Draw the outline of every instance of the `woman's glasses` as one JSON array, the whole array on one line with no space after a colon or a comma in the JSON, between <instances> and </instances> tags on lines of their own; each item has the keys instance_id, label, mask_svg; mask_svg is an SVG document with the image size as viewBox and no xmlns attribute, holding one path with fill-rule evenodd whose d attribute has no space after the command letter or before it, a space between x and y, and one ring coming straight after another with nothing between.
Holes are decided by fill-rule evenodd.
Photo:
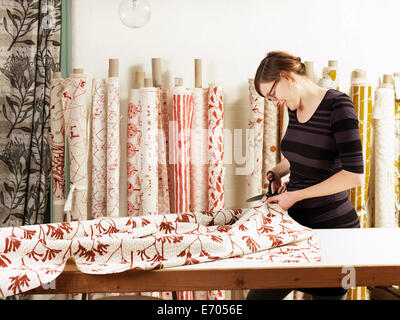
<instances>
[{"instance_id":1,"label":"woman's glasses","mask_svg":"<svg viewBox=\"0 0 400 320\"><path fill-rule=\"evenodd\" d=\"M267 97L268 101L272 102L276 102L277 100L277 98L275 96L275 91L274 93L277 83L279 82L279 78L278 80L276 80L271 88L270 92L267 95Z\"/></svg>"}]
</instances>

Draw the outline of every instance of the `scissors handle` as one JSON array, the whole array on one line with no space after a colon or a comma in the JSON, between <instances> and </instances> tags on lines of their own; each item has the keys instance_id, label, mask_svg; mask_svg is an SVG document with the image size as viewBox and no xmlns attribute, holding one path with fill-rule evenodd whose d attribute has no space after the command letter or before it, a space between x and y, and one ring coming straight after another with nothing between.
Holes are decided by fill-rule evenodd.
<instances>
[{"instance_id":1,"label":"scissors handle","mask_svg":"<svg viewBox=\"0 0 400 320\"><path fill-rule=\"evenodd\" d=\"M275 181L275 175L273 171L268 171L266 177L267 175L267 178L269 182L268 193L268 197L270 197L274 196L278 194L278 190L274 190L276 191L273 193L272 192L272 182ZM269 179L268 177L271 172L272 176L272 179Z\"/></svg>"}]
</instances>

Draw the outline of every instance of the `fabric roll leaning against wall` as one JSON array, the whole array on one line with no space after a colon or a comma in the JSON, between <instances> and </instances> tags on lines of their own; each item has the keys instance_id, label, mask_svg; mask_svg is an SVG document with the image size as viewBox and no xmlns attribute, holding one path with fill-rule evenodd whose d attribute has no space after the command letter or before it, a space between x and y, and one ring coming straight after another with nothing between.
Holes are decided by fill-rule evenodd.
<instances>
[{"instance_id":1,"label":"fabric roll leaning against wall","mask_svg":"<svg viewBox=\"0 0 400 320\"><path fill-rule=\"evenodd\" d=\"M130 94L128 108L127 140L127 169L128 179L127 177L128 185L127 190L128 212L128 216L139 216L141 211L140 172L141 157L140 150L142 132L141 117L140 90L138 89L131 89Z\"/></svg>"},{"instance_id":2,"label":"fabric roll leaning against wall","mask_svg":"<svg viewBox=\"0 0 400 320\"><path fill-rule=\"evenodd\" d=\"M168 152L169 148L169 117L168 113L169 103L169 89L158 88L158 135L157 133L158 141L158 214L167 214L171 213L170 202L169 184L170 180L168 167L169 161L169 156Z\"/></svg>"},{"instance_id":3,"label":"fabric roll leaning against wall","mask_svg":"<svg viewBox=\"0 0 400 320\"><path fill-rule=\"evenodd\" d=\"M209 210L219 211L223 209L225 204L224 191L225 170L224 165L224 111L223 88L218 85L211 84L209 88L209 114L208 118L209 136L208 141L209 153L208 157L209 163L209 176L208 180L209 188Z\"/></svg>"},{"instance_id":4,"label":"fabric roll leaning against wall","mask_svg":"<svg viewBox=\"0 0 400 320\"><path fill-rule=\"evenodd\" d=\"M394 119L395 123L395 139L394 164L394 168L395 176L394 174L395 184L395 204L396 222L396 226L400 226L400 73L394 73L395 93L395 115Z\"/></svg>"},{"instance_id":5,"label":"fabric roll leaning against wall","mask_svg":"<svg viewBox=\"0 0 400 320\"><path fill-rule=\"evenodd\" d=\"M53 222L65 222L65 217L64 210L66 193L65 184L65 128L62 102L63 84L63 80L60 76L54 77L54 73L51 81L50 94L50 137L52 161L52 169L53 215Z\"/></svg>"},{"instance_id":6,"label":"fabric roll leaning against wall","mask_svg":"<svg viewBox=\"0 0 400 320\"><path fill-rule=\"evenodd\" d=\"M195 88L193 91L193 99L194 103L193 112L193 117L190 140L190 211L208 211L208 169L209 171L208 159L208 88Z\"/></svg>"},{"instance_id":7,"label":"fabric roll leaning against wall","mask_svg":"<svg viewBox=\"0 0 400 320\"><path fill-rule=\"evenodd\" d=\"M369 182L370 176L371 162L372 122L372 87L366 79L365 72L361 71L355 71L355 76L352 77L352 80L350 92L350 96L353 102L359 122L359 127L364 159L364 167L365 171L364 176L364 182L361 186L351 189L349 193L350 200L355 208L360 220L361 227L367 227L373 225L366 206L368 197Z\"/></svg>"},{"instance_id":8,"label":"fabric roll leaning against wall","mask_svg":"<svg viewBox=\"0 0 400 320\"><path fill-rule=\"evenodd\" d=\"M119 217L120 199L119 195L120 167L120 88L119 77L115 76L111 76L108 78L107 93L107 212L107 217Z\"/></svg>"},{"instance_id":9,"label":"fabric roll leaning against wall","mask_svg":"<svg viewBox=\"0 0 400 320\"><path fill-rule=\"evenodd\" d=\"M71 74L71 76L63 82L64 91L63 92L63 106L66 134L68 138L70 166L70 189L65 206L65 210L67 214L67 220L88 220L88 133L87 122L88 110L86 102L87 92L87 77L83 74Z\"/></svg>"},{"instance_id":10,"label":"fabric roll leaning against wall","mask_svg":"<svg viewBox=\"0 0 400 320\"><path fill-rule=\"evenodd\" d=\"M142 125L141 129L140 160L140 165L141 167L140 174L141 210L140 215L151 215L158 214L158 132L158 92L157 88L149 87L140 89L140 98L141 110L140 121Z\"/></svg>"},{"instance_id":11,"label":"fabric roll leaning against wall","mask_svg":"<svg viewBox=\"0 0 400 320\"><path fill-rule=\"evenodd\" d=\"M279 108L273 105L274 104L266 99L265 98L264 102L263 141L263 147L262 182L262 192L265 193L268 191L268 182L266 178L265 178L268 171L273 169L279 162L281 157L280 156L280 115Z\"/></svg>"},{"instance_id":12,"label":"fabric roll leaning against wall","mask_svg":"<svg viewBox=\"0 0 400 320\"><path fill-rule=\"evenodd\" d=\"M107 204L107 98L107 85L105 79L94 79L92 87L91 134L91 143L92 147L91 154L91 167L92 173L91 177L92 181L91 192L91 216L94 219L106 216Z\"/></svg>"},{"instance_id":13,"label":"fabric roll leaning against wall","mask_svg":"<svg viewBox=\"0 0 400 320\"><path fill-rule=\"evenodd\" d=\"M247 143L251 149L250 156L248 160L252 169L247 175L248 179L248 198L261 193L262 191L263 175L262 177L263 157L264 121L264 115L265 99L256 92L254 84L254 79L249 79L249 87L250 109L249 122L248 126L251 132L249 139Z\"/></svg>"},{"instance_id":14,"label":"fabric roll leaning against wall","mask_svg":"<svg viewBox=\"0 0 400 320\"><path fill-rule=\"evenodd\" d=\"M173 96L173 108L172 112L173 132L174 149L173 150L174 178L175 202L174 213L179 213L188 212L190 207L190 134L193 112L193 96L190 90L188 90L183 87L175 87L172 92Z\"/></svg>"},{"instance_id":15,"label":"fabric roll leaning against wall","mask_svg":"<svg viewBox=\"0 0 400 320\"><path fill-rule=\"evenodd\" d=\"M375 101L373 115L374 131L375 155L375 227L382 228L392 228L396 226L395 219L395 196L394 173L394 157L395 135L394 128L395 124L394 119L394 112L395 108L394 103L395 99L393 85L385 82L375 91Z\"/></svg>"}]
</instances>

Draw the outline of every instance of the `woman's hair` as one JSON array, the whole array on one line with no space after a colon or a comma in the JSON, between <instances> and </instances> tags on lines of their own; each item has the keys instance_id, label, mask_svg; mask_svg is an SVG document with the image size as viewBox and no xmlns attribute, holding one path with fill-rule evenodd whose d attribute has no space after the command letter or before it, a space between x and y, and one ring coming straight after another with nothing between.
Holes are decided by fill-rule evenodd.
<instances>
[{"instance_id":1,"label":"woman's hair","mask_svg":"<svg viewBox=\"0 0 400 320\"><path fill-rule=\"evenodd\" d=\"M299 75L306 75L307 73L305 64L301 62L301 58L292 55L285 52L279 51L274 51L267 54L267 55L262 61L257 70L254 82L256 91L259 95L263 96L260 91L260 84L263 82L269 82L279 80L281 72L285 71L288 72L292 72Z\"/></svg>"}]
</instances>

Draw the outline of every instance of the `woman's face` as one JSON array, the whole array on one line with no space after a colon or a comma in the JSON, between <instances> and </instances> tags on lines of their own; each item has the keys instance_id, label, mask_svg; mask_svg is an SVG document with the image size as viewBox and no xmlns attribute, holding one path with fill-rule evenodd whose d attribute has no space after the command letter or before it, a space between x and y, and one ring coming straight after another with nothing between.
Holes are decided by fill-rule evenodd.
<instances>
[{"instance_id":1,"label":"woman's face","mask_svg":"<svg viewBox=\"0 0 400 320\"><path fill-rule=\"evenodd\" d=\"M296 84L296 79L295 75L289 74L281 74L281 78L276 81L266 82L260 82L260 90L264 97L268 98L269 96L273 98L272 100L275 106L285 106L293 111L299 107L300 103L300 93Z\"/></svg>"}]
</instances>

